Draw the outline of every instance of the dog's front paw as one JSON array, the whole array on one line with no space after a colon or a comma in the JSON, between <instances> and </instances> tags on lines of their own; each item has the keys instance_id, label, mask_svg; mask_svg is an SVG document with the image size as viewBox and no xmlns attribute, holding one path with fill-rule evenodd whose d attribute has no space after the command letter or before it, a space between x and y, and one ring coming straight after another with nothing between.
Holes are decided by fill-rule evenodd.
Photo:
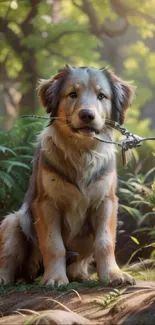
<instances>
[{"instance_id":1,"label":"dog's front paw","mask_svg":"<svg viewBox=\"0 0 155 325\"><path fill-rule=\"evenodd\" d=\"M115 287L120 286L124 284L129 285L135 285L136 283L135 279L132 276L125 272L123 272L120 270L115 270L117 271L113 271L108 274L107 275L108 280L109 284Z\"/></svg>"},{"instance_id":2,"label":"dog's front paw","mask_svg":"<svg viewBox=\"0 0 155 325\"><path fill-rule=\"evenodd\" d=\"M58 274L44 274L43 279L43 284L48 285L55 285L59 286L62 285L66 285L70 282L69 281L66 275Z\"/></svg>"}]
</instances>

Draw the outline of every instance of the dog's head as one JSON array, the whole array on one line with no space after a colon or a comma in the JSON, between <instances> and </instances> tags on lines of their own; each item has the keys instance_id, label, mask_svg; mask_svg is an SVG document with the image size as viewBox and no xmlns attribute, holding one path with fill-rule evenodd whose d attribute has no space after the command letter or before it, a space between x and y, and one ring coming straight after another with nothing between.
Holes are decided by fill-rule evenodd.
<instances>
[{"instance_id":1,"label":"dog's head","mask_svg":"<svg viewBox=\"0 0 155 325\"><path fill-rule=\"evenodd\" d=\"M67 66L62 69L52 78L41 82L39 90L39 94L41 98L41 101L53 118L57 118L58 119L75 132L82 134L91 136L95 133L99 133L103 131L106 124L110 121L116 121L120 124L123 124L126 109L130 106L134 93L134 87L119 78L109 70L105 69L97 69L85 67L81 67L77 68Z\"/></svg>"}]
</instances>

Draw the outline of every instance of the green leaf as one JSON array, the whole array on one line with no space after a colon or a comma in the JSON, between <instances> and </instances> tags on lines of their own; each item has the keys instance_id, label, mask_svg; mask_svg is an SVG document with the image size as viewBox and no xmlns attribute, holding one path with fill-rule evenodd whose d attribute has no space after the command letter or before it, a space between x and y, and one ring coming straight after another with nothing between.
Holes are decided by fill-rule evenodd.
<instances>
[{"instance_id":1,"label":"green leaf","mask_svg":"<svg viewBox=\"0 0 155 325\"><path fill-rule=\"evenodd\" d=\"M146 205L151 206L150 202L149 202L145 200L143 200L143 198L140 200L135 200L130 202L130 204L138 206L142 205Z\"/></svg>"},{"instance_id":2,"label":"green leaf","mask_svg":"<svg viewBox=\"0 0 155 325\"><path fill-rule=\"evenodd\" d=\"M5 185L9 188L13 187L14 185L15 187L15 183L13 179L10 175L3 171L0 171L0 178Z\"/></svg>"},{"instance_id":3,"label":"green leaf","mask_svg":"<svg viewBox=\"0 0 155 325\"><path fill-rule=\"evenodd\" d=\"M124 205L120 204L119 206L127 212L136 220L138 219L139 220L142 216L141 212L137 209L129 207L129 206Z\"/></svg>"},{"instance_id":4,"label":"green leaf","mask_svg":"<svg viewBox=\"0 0 155 325\"><path fill-rule=\"evenodd\" d=\"M132 236L130 236L130 237L135 244L139 245L140 244L137 238Z\"/></svg>"},{"instance_id":5,"label":"green leaf","mask_svg":"<svg viewBox=\"0 0 155 325\"><path fill-rule=\"evenodd\" d=\"M136 229L132 232L133 234L141 232L149 232L150 231L150 227L141 227L143 228Z\"/></svg>"},{"instance_id":6,"label":"green leaf","mask_svg":"<svg viewBox=\"0 0 155 325\"><path fill-rule=\"evenodd\" d=\"M32 151L31 147L27 146L17 146L19 147L15 147L14 150L16 151L20 150L18 151L25 151L23 152L27 151L25 152L30 151L31 152Z\"/></svg>"},{"instance_id":7,"label":"green leaf","mask_svg":"<svg viewBox=\"0 0 155 325\"><path fill-rule=\"evenodd\" d=\"M19 157L18 158L22 160L22 159L26 159L31 160L33 159L33 155L25 155L27 154L23 155L25 154L21 154L17 156ZM13 159L12 160L13 162Z\"/></svg>"},{"instance_id":8,"label":"green leaf","mask_svg":"<svg viewBox=\"0 0 155 325\"><path fill-rule=\"evenodd\" d=\"M145 182L149 176L152 175L152 172L154 176L155 174L155 167L154 167L151 169L145 174L144 178Z\"/></svg>"},{"instance_id":9,"label":"green leaf","mask_svg":"<svg viewBox=\"0 0 155 325\"><path fill-rule=\"evenodd\" d=\"M137 191L141 192L147 188L142 184L139 184L135 182L132 182L131 185L133 186L134 190L134 191L138 192Z\"/></svg>"},{"instance_id":10,"label":"green leaf","mask_svg":"<svg viewBox=\"0 0 155 325\"><path fill-rule=\"evenodd\" d=\"M147 218L151 216L155 216L155 212L149 212L147 213L142 216L141 217L138 222L138 226L142 226L140 225L143 224L146 220Z\"/></svg>"},{"instance_id":11,"label":"green leaf","mask_svg":"<svg viewBox=\"0 0 155 325\"><path fill-rule=\"evenodd\" d=\"M8 152L12 153L15 157L16 155L16 153L12 150L9 148L2 145L0 145L0 151L4 152L2 153Z\"/></svg>"},{"instance_id":12,"label":"green leaf","mask_svg":"<svg viewBox=\"0 0 155 325\"><path fill-rule=\"evenodd\" d=\"M132 191L129 190L124 188L120 188L119 191L119 193L123 195L127 195L131 197L132 195L133 197L133 195Z\"/></svg>"},{"instance_id":13,"label":"green leaf","mask_svg":"<svg viewBox=\"0 0 155 325\"><path fill-rule=\"evenodd\" d=\"M150 255L150 258L155 258L155 250L153 250Z\"/></svg>"},{"instance_id":14,"label":"green leaf","mask_svg":"<svg viewBox=\"0 0 155 325\"><path fill-rule=\"evenodd\" d=\"M24 168L30 170L30 166L27 165L27 164L17 161L5 160L1 160L0 163L1 166L3 166L3 168L6 168L8 173L10 173L10 171L11 171L13 167L19 167Z\"/></svg>"}]
</instances>

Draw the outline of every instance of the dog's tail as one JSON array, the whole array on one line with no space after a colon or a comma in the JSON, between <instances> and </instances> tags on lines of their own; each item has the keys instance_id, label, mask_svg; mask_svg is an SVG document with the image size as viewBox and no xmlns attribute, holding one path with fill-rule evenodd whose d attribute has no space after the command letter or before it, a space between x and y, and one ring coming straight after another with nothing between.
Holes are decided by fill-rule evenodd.
<instances>
[{"instance_id":1,"label":"dog's tail","mask_svg":"<svg viewBox=\"0 0 155 325\"><path fill-rule=\"evenodd\" d=\"M23 278L27 280L32 280L36 277L40 267L41 259L40 251L33 235L32 224L31 218L28 214L27 208L23 206L20 210L5 217L1 224L0 229L0 284L7 284L15 282L19 278Z\"/></svg>"}]
</instances>

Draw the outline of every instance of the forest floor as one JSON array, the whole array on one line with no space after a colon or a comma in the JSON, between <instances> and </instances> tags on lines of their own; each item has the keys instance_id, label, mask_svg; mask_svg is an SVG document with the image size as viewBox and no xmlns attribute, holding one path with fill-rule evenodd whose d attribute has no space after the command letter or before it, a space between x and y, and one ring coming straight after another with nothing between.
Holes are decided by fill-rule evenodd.
<instances>
[{"instance_id":1,"label":"forest floor","mask_svg":"<svg viewBox=\"0 0 155 325\"><path fill-rule=\"evenodd\" d=\"M145 278L145 281L139 281L139 277L136 286L126 286L115 289L111 287L101 286L98 282L94 280L84 283L71 283L65 289L64 287L56 288L42 286L37 283L29 285L19 284L12 286L0 286L0 325L4 324L7 325L35 325L45 325L67 324L71 325L84 324L123 325L155 325L155 281L151 281L151 273L149 282L147 278L149 276L143 272L140 277ZM155 270L153 270L152 277L154 277Z\"/></svg>"}]
</instances>

